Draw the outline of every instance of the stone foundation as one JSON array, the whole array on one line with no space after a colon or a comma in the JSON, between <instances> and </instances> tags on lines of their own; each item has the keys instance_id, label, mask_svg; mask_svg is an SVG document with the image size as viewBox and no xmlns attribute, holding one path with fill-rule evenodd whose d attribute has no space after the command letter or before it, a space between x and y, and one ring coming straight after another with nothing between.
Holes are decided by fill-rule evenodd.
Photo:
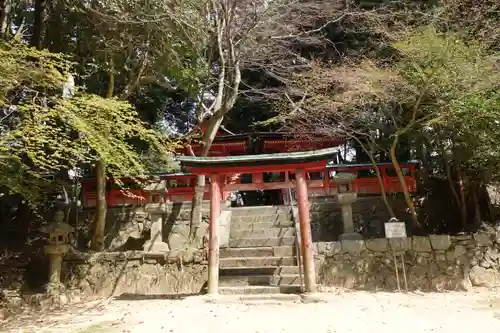
<instances>
[{"instance_id":1,"label":"stone foundation","mask_svg":"<svg viewBox=\"0 0 500 333\"><path fill-rule=\"evenodd\" d=\"M124 294L155 295L184 294L192 294L201 292L207 280L207 266L206 255L204 250L171 251L167 253L130 252L114 252L93 254L67 255L63 263L63 282L70 288L76 288L80 290L83 296L96 296L103 297L118 296Z\"/></svg>"},{"instance_id":2,"label":"stone foundation","mask_svg":"<svg viewBox=\"0 0 500 333\"><path fill-rule=\"evenodd\" d=\"M483 234L479 233L469 236L463 236L433 235L425 237L415 237L398 240L388 240L384 238L355 241L331 242L314 243L315 262L317 281L319 285L354 289L377 290L397 290L393 251L398 257L398 270L402 288L404 288L403 268L401 261L401 254L404 259L407 281L409 290L433 291L452 290L467 290L472 287L484 287L491 288L500 287L500 235Z\"/></svg>"},{"instance_id":3,"label":"stone foundation","mask_svg":"<svg viewBox=\"0 0 500 333\"><path fill-rule=\"evenodd\" d=\"M151 220L149 214L145 212L143 207L129 207L108 208L106 219L106 238L105 245L107 250L113 251L142 250L144 244L149 238L149 229L151 225ZM189 247L202 248L202 238L208 235L207 231L209 218L209 201L204 201L202 212L202 223L197 230L197 239L196 244L188 243L188 237L190 230L190 217L191 203L187 202L182 203L168 204L166 211L162 228L163 232L163 240L171 250L179 250ZM343 232L343 226L340 208L334 197L309 197L310 205L312 236L314 242L338 241L340 236ZM352 204L352 212L355 230L367 238L384 237L384 223L388 221L390 217L381 198L377 196L361 196ZM403 221L410 221L404 200L400 198L391 198L390 203L398 218ZM90 226L95 216L95 209L87 209L80 217L80 225ZM87 230L80 230L80 248L84 249L89 239ZM229 237L224 226L221 230L221 239ZM225 202L222 208L230 206L230 202Z\"/></svg>"},{"instance_id":4,"label":"stone foundation","mask_svg":"<svg viewBox=\"0 0 500 333\"><path fill-rule=\"evenodd\" d=\"M141 206L133 207L122 207L108 208L106 218L106 232L105 249L111 251L141 251L146 241L149 240L151 223L152 223L150 216ZM209 210L209 202L204 200L202 211L202 223L194 229L196 233L195 242L189 242L190 226L191 202L167 204L166 211L164 215L162 228L163 234L162 240L167 243L170 250L182 250L188 248L203 248L203 238L208 236ZM86 209L80 217L80 225L91 225L95 217L95 209ZM79 248L84 249L89 239L89 230L79 229ZM224 226L221 230L221 238L228 237L229 229ZM228 201L222 205L223 209L231 205ZM225 225L230 226L227 221Z\"/></svg>"}]
</instances>

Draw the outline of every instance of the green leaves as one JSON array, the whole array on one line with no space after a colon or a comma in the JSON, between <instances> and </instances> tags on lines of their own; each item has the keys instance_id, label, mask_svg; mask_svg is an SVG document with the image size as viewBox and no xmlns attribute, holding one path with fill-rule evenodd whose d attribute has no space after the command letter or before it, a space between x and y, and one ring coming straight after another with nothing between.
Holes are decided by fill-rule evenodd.
<instances>
[{"instance_id":1,"label":"green leaves","mask_svg":"<svg viewBox=\"0 0 500 333\"><path fill-rule=\"evenodd\" d=\"M142 161L142 153L149 150L158 156L157 161L167 171L170 161L171 143L162 138L157 132L148 128L139 118L137 113L129 103L115 99L106 99L92 94L80 94L68 99L62 98L62 89L72 64L63 56L43 51L38 51L21 44L5 44L0 47L0 92L0 108L6 116L0 117L0 184L34 201L43 187L50 184L54 176L66 172L71 168L80 168L91 165L96 159L103 159L107 165L109 173L114 176L142 176L148 171Z\"/></svg>"},{"instance_id":2,"label":"green leaves","mask_svg":"<svg viewBox=\"0 0 500 333\"><path fill-rule=\"evenodd\" d=\"M167 142L158 136L156 132L147 128L139 119L135 110L126 102L115 99L106 99L93 95L83 95L70 99L61 101L55 106L54 111L63 122L69 125L74 132L78 133L78 144L89 149L92 159L103 159L106 163L110 172L117 176L142 176L146 171L140 161L142 153L134 148L133 140L139 140L148 145L165 163L169 163L169 146Z\"/></svg>"},{"instance_id":3,"label":"green leaves","mask_svg":"<svg viewBox=\"0 0 500 333\"><path fill-rule=\"evenodd\" d=\"M464 94L477 92L490 89L499 82L499 77L495 55L488 53L486 47L474 41L464 41L457 33L439 33L432 27L425 27L403 40L394 44L395 48L400 51L403 57L399 64L401 75L407 79L409 83L415 85L421 90L423 86L427 86L429 91L439 95L441 99L449 100L457 98Z\"/></svg>"},{"instance_id":4,"label":"green leaves","mask_svg":"<svg viewBox=\"0 0 500 333\"><path fill-rule=\"evenodd\" d=\"M166 1L154 0L145 2L139 1L105 0L81 8L82 12L91 25L85 28L84 33L89 35L84 42L95 57L96 66L101 72L108 73L114 70L118 87L125 87L132 81L137 80L138 85L154 82L163 82L166 77L175 80L175 86L193 93L198 93L200 82L209 75L210 68L204 56L209 42L206 29L208 25L204 16L204 5L198 1L187 0L179 1ZM109 65L111 58L114 64L112 70ZM99 75L93 78L99 80Z\"/></svg>"}]
</instances>

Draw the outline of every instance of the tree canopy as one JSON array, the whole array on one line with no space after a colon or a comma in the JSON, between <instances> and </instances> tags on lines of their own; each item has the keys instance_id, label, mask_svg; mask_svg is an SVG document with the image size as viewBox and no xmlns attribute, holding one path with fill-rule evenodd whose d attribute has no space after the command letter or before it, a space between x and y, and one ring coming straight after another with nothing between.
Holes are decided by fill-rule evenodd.
<instances>
[{"instance_id":1,"label":"tree canopy","mask_svg":"<svg viewBox=\"0 0 500 333\"><path fill-rule=\"evenodd\" d=\"M333 1L293 0L265 1L237 0L176 1L108 0L89 2L60 0L31 2L12 0L0 2L1 50L0 65L0 166L2 173L0 184L33 199L38 187L63 178L69 169L92 169L96 162L110 175L140 175L152 169L165 170L169 169L168 153L181 137L184 143L199 139L206 154L220 125L237 132L260 129L304 132L304 128L332 135L346 135L359 160L364 162L418 160L421 164L422 179L436 178L447 182L463 226L469 220L493 219L487 200L480 200L487 187L500 181L498 139L500 23L498 19L499 4L496 0L400 1L337 0ZM406 193L406 200L417 224L419 204L433 192L424 183L416 197ZM63 95L63 87L71 82L74 77L74 93L69 97Z\"/></svg>"},{"instance_id":2,"label":"tree canopy","mask_svg":"<svg viewBox=\"0 0 500 333\"><path fill-rule=\"evenodd\" d=\"M63 90L72 77L71 70L74 64L64 55L34 49L22 43L14 42L0 45L0 67L1 85L0 106L3 112L1 120L1 166L2 170L0 182L11 191L25 195L30 200L39 198L41 188L32 185L48 185L56 179L64 180L64 173L71 169L77 172L92 165L99 158L104 159L109 167L109 174L117 176L136 176L145 175L147 167L141 159L142 151L152 150L167 166L172 145L141 121L132 106L126 101L105 98L87 93L78 87L74 87L75 95L67 97L63 96Z\"/></svg>"}]
</instances>

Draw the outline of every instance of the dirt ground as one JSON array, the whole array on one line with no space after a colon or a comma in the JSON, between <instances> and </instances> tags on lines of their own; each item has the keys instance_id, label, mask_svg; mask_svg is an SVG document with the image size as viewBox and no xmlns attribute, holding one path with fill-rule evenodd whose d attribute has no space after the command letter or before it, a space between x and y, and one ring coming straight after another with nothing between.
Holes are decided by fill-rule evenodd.
<instances>
[{"instance_id":1,"label":"dirt ground","mask_svg":"<svg viewBox=\"0 0 500 333\"><path fill-rule=\"evenodd\" d=\"M500 332L500 293L483 291L464 293L384 293L350 292L338 294L329 294L324 297L327 302L310 304L287 302L276 304L265 302L250 305L244 303L221 300L215 304L208 304L199 297L193 297L182 300L110 300L81 304L59 312L43 313L27 313L11 318L0 325L0 332L27 333L35 332L58 333L118 333L122 332L137 333L169 332L182 333L242 333L315 332L328 333L367 332L391 332L420 333L424 332L445 333L473 332L479 329L483 332Z\"/></svg>"}]
</instances>

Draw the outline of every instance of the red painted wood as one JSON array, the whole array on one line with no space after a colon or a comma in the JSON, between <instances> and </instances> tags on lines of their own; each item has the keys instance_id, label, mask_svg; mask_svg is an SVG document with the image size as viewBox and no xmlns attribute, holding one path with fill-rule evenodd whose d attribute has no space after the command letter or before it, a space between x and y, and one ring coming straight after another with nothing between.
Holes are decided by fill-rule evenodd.
<instances>
[{"instance_id":1,"label":"red painted wood","mask_svg":"<svg viewBox=\"0 0 500 333\"><path fill-rule=\"evenodd\" d=\"M211 145L210 150L208 156L228 156L232 154L245 154L247 151L247 140L240 140L242 141L220 142L215 142ZM195 156L198 156L201 151L201 145L197 144L193 144L191 147ZM175 150L177 154L188 155L185 148L180 148Z\"/></svg>"},{"instance_id":2,"label":"red painted wood","mask_svg":"<svg viewBox=\"0 0 500 333\"><path fill-rule=\"evenodd\" d=\"M293 165L287 165L278 167L280 169L287 168L288 170L273 171L269 166L264 170L252 171L262 175L262 172L282 172L282 181L278 182L264 183L257 184L258 177L253 176L254 184L240 184L239 174L248 172L239 172L233 168L229 170L222 170L228 172L224 175L227 183L223 185L222 200L229 198L231 192L241 191L286 189L295 187ZM195 175L167 175L160 178L167 180L169 188L165 195L165 202L191 201L194 191ZM108 187L107 198L109 207L127 205L140 205L148 201L147 195L140 189L132 189L128 190L134 195L129 196L120 189L112 189ZM323 167L318 169L306 171L323 171L323 180L311 180L307 182L309 190L312 194L323 195L333 195L336 191L336 185L327 177L328 173ZM380 193L381 189L376 177L359 177L354 182L354 188L361 194L375 194ZM387 170L393 167L384 165L379 167L383 178L384 188L388 193L401 193L403 189L397 177L391 177L387 175ZM83 181L82 201L84 207L95 207L96 202L95 181L88 179ZM410 192L416 192L415 165L411 164L404 164L400 167L409 169L409 174L404 178ZM352 167L347 166L336 168L336 172L350 172L355 173L361 170L368 170L374 168L370 166L360 166ZM204 199L210 199L208 184L205 192ZM108 186L113 184L113 179L108 179ZM133 181L129 178L123 178L123 182ZM174 183L178 185L173 187Z\"/></svg>"},{"instance_id":3,"label":"red painted wood","mask_svg":"<svg viewBox=\"0 0 500 333\"><path fill-rule=\"evenodd\" d=\"M298 206L299 219L301 242L301 249L303 261L305 282L305 291L313 293L317 291L314 262L312 238L309 209L308 196L308 189L307 182L304 171L300 170L297 170L296 175L296 186Z\"/></svg>"},{"instance_id":4,"label":"red painted wood","mask_svg":"<svg viewBox=\"0 0 500 333\"><path fill-rule=\"evenodd\" d=\"M238 191L266 190L289 189L295 188L296 181L292 181L286 182L265 182L261 183L241 184L230 184L225 186L224 190L229 192ZM308 180L307 183L309 188L323 189L323 180Z\"/></svg>"},{"instance_id":5,"label":"red painted wood","mask_svg":"<svg viewBox=\"0 0 500 333\"><path fill-rule=\"evenodd\" d=\"M258 184L262 184L263 182L263 177L262 173L258 172L256 173L252 173L252 183L256 184L258 186L259 186Z\"/></svg>"},{"instance_id":6,"label":"red painted wood","mask_svg":"<svg viewBox=\"0 0 500 333\"><path fill-rule=\"evenodd\" d=\"M219 175L215 174L211 176L210 191L210 212L209 235L208 273L207 294L218 294L219 267L219 222L218 220L220 215L221 201L220 195L221 191Z\"/></svg>"},{"instance_id":7,"label":"red painted wood","mask_svg":"<svg viewBox=\"0 0 500 333\"><path fill-rule=\"evenodd\" d=\"M187 169L190 173L203 175L207 175L215 173L220 174L228 174L228 175L240 173L244 174L247 173L270 172L279 172L290 171L298 169L302 169L305 171L320 171L326 167L326 161L319 161L317 162L309 162L290 164L276 164L272 165L250 166L242 166L228 167L224 166L220 167L216 166L206 167L188 167Z\"/></svg>"},{"instance_id":8,"label":"red painted wood","mask_svg":"<svg viewBox=\"0 0 500 333\"><path fill-rule=\"evenodd\" d=\"M333 147L337 146L343 143L345 140L340 139L330 140L324 140L320 139L316 140L285 140L287 139L269 140L263 139L263 146L264 152L292 152L312 150Z\"/></svg>"}]
</instances>

